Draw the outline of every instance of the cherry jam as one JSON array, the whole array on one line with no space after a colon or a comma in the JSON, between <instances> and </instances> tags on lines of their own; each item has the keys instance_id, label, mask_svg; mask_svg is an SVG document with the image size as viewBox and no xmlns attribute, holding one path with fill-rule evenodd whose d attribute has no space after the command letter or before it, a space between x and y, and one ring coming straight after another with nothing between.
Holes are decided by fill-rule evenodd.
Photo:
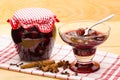
<instances>
[{"instance_id":1,"label":"cherry jam","mask_svg":"<svg viewBox=\"0 0 120 80\"><path fill-rule=\"evenodd\" d=\"M10 23L10 24L12 28L11 32L12 38L14 42L18 47L19 53L21 60L29 61L33 61L40 60L49 59L50 55L51 54L54 43L56 31L55 22L59 22L59 20L58 20L56 15L50 10L45 8L22 8L24 9L17 10L12 17L13 18L8 19L7 22Z\"/></svg>"},{"instance_id":2,"label":"cherry jam","mask_svg":"<svg viewBox=\"0 0 120 80\"><path fill-rule=\"evenodd\" d=\"M102 43L107 39L108 35L98 31L94 30L91 29L88 33L88 35L84 35L85 31L85 29L81 28L77 30L74 30L63 33L60 33L60 35L63 41L72 46L73 48L73 52L77 60L77 62L71 64L70 67L71 70L79 73L89 73L94 72L100 69L100 67L99 63L98 63L94 61L92 61L93 58L96 52L96 46L101 44Z\"/></svg>"},{"instance_id":3,"label":"cherry jam","mask_svg":"<svg viewBox=\"0 0 120 80\"><path fill-rule=\"evenodd\" d=\"M55 33L56 35L55 31L55 27L51 32L47 33L43 33L39 31L38 31L37 27L34 26L28 29L25 29L21 26L19 29L11 30L12 37L14 42L18 45L19 55L21 59L21 60L30 61L42 60L49 59L50 55L51 54L55 39Z\"/></svg>"},{"instance_id":4,"label":"cherry jam","mask_svg":"<svg viewBox=\"0 0 120 80\"><path fill-rule=\"evenodd\" d=\"M64 41L72 46L83 49L86 49L94 47L102 43L106 40L108 36L107 35L97 31L91 30L89 31L88 35L84 35L85 29L79 29L77 30L69 31L65 33L63 33L65 34L61 36L63 40Z\"/></svg>"}]
</instances>

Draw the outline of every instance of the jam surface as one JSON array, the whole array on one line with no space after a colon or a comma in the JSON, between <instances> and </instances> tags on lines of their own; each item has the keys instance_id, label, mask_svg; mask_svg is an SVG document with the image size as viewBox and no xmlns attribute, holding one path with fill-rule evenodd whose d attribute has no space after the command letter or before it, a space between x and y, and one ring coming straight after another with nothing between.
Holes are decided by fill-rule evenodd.
<instances>
[{"instance_id":1,"label":"jam surface","mask_svg":"<svg viewBox=\"0 0 120 80\"><path fill-rule=\"evenodd\" d=\"M102 43L106 40L108 36L105 34L94 30L90 30L88 34L89 35L84 35L85 29L81 28L80 29L66 32L65 34L64 32L62 36L61 36L63 40L64 41L70 45L78 48L82 48L85 49L94 47Z\"/></svg>"}]
</instances>

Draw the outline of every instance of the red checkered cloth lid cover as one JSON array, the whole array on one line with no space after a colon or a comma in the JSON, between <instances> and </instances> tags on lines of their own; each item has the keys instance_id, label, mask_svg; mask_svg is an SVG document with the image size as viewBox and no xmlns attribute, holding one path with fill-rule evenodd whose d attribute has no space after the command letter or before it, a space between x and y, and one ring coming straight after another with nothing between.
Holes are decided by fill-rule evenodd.
<instances>
[{"instance_id":1,"label":"red checkered cloth lid cover","mask_svg":"<svg viewBox=\"0 0 120 80\"><path fill-rule=\"evenodd\" d=\"M17 29L21 26L25 29L27 29L31 27L36 26L40 32L46 33L51 32L54 27L54 23L56 22L60 22L59 21L56 17L56 15L49 10L44 8L23 8L25 9L21 9L17 11L16 11L12 18L7 20L8 23L9 21L10 25L11 23L12 29Z\"/></svg>"}]
</instances>

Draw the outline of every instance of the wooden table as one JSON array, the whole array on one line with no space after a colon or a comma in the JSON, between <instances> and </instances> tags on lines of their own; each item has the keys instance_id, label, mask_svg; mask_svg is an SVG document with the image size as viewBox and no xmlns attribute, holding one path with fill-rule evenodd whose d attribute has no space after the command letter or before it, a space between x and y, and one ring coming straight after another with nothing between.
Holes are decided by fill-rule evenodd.
<instances>
[{"instance_id":1,"label":"wooden table","mask_svg":"<svg viewBox=\"0 0 120 80\"><path fill-rule=\"evenodd\" d=\"M106 23L109 24L111 27L111 32L110 36L106 42L104 44L100 45L98 49L100 50L107 51L120 55L120 36L119 38L120 32L120 21L119 23L120 17L120 4L120 0L104 0L103 2L100 0L10 0L12 1L6 0L0 0L0 8L1 6L0 13L0 36L3 35L11 36L10 35L10 31L11 27L10 26L6 21L7 19L12 17L13 13L17 10L21 8L28 7L43 7L47 8L51 10L57 15L61 22L56 24L56 26L60 26L63 22L75 21L84 20L98 20L112 13L116 14L115 15L115 17L108 22ZM0 80L16 80L14 79L21 80L28 80L26 79L33 80L60 80L58 79L57 79L45 77L33 75L21 73L11 71L0 69ZM60 38L58 34L56 40L58 43L65 44Z\"/></svg>"}]
</instances>

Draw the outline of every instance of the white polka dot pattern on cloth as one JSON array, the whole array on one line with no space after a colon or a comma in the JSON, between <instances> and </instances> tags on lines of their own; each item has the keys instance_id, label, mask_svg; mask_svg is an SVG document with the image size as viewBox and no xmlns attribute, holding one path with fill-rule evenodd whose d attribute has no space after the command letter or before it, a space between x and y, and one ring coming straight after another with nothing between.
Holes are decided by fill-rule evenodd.
<instances>
[{"instance_id":1,"label":"white polka dot pattern on cloth","mask_svg":"<svg viewBox=\"0 0 120 80\"><path fill-rule=\"evenodd\" d=\"M60 22L59 21L56 17L54 13L47 9L43 8L26 8L16 11L12 18L13 19L8 19L8 21L11 25L13 30L14 29L18 29L19 27L20 26L21 26L26 29L27 28L31 28L29 27L36 26L39 30L40 32L47 33L51 31L52 31L53 27L54 27L54 23L56 22Z\"/></svg>"}]
</instances>

